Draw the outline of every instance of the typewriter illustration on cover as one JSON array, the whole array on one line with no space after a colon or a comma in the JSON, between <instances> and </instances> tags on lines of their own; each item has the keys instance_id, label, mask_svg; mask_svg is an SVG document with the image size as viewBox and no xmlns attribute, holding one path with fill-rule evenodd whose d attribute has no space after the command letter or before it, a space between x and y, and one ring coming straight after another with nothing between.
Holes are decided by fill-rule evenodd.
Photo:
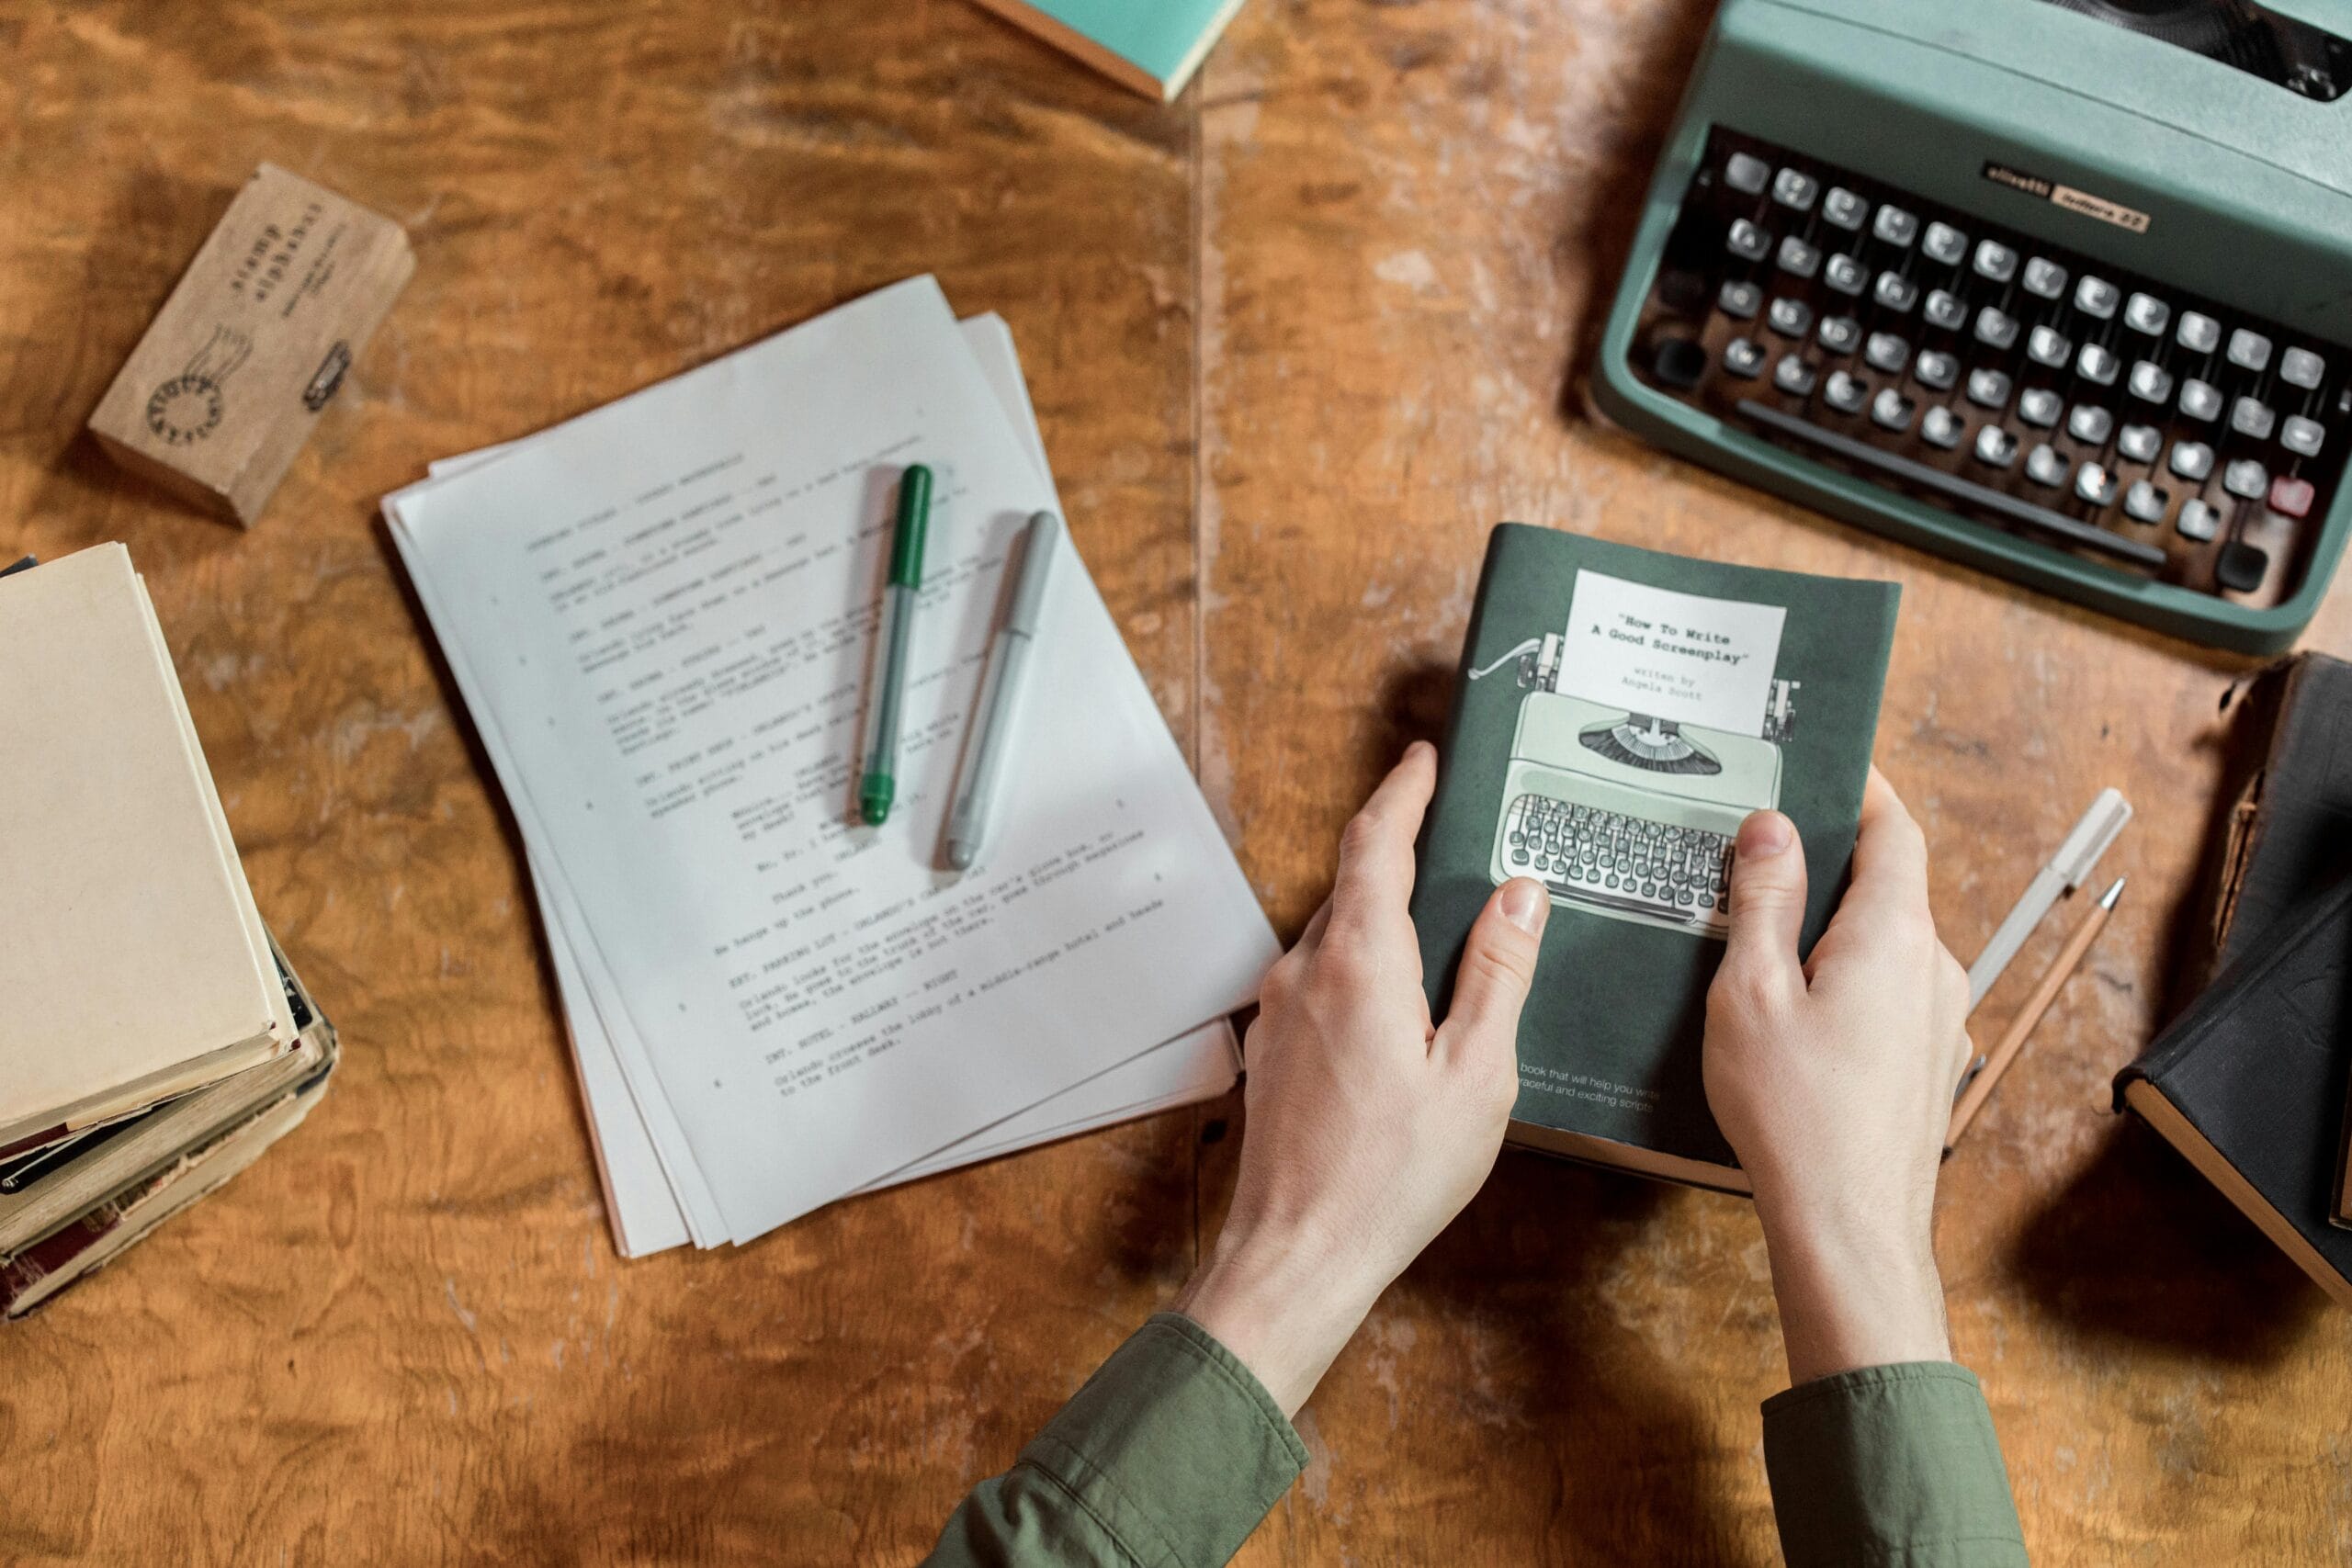
<instances>
[{"instance_id":1,"label":"typewriter illustration on cover","mask_svg":"<svg viewBox=\"0 0 2352 1568\"><path fill-rule=\"evenodd\" d=\"M1476 681L1515 662L1521 698L1488 868L1495 885L1521 874L1544 880L1555 903L1623 919L1720 939L1727 932L1726 897L1733 840L1747 814L1779 805L1782 743L1792 735L1793 681L1771 681L1761 736L1710 729L1599 704L1560 690L1565 640L1549 633L1470 675Z\"/></svg>"}]
</instances>

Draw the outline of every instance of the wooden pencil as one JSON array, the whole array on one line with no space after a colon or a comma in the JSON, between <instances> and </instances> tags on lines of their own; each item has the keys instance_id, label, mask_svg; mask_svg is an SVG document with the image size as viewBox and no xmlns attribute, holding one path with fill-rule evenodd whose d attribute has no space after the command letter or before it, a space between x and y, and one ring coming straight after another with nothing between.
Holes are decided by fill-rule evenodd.
<instances>
[{"instance_id":1,"label":"wooden pencil","mask_svg":"<svg viewBox=\"0 0 2352 1568\"><path fill-rule=\"evenodd\" d=\"M2125 884L2120 877L2089 911L2038 981L2036 987L1956 1105L1945 1142L1947 1153L1955 1146L2061 989L2080 964L2108 920Z\"/></svg>"}]
</instances>

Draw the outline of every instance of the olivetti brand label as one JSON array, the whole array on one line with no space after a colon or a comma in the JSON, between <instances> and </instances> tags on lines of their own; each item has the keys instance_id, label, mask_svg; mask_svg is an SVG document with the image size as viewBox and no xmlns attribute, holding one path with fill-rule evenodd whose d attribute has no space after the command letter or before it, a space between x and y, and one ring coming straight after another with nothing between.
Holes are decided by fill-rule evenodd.
<instances>
[{"instance_id":1,"label":"olivetti brand label","mask_svg":"<svg viewBox=\"0 0 2352 1568\"><path fill-rule=\"evenodd\" d=\"M2151 220L2148 214L2086 191L1994 162L1986 162L1982 170L1984 178L2138 234L2147 232Z\"/></svg>"}]
</instances>

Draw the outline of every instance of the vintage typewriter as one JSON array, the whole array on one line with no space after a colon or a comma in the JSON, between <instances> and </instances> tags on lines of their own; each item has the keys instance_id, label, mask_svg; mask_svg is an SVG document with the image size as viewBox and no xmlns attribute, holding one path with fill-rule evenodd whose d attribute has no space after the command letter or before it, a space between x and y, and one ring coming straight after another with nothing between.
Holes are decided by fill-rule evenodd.
<instances>
[{"instance_id":1,"label":"vintage typewriter","mask_svg":"<svg viewBox=\"0 0 2352 1568\"><path fill-rule=\"evenodd\" d=\"M1831 514L2175 635L2251 652L2284 648L2316 610L2352 522L2352 4L2186 0L1724 0L1657 174L1600 351L1592 396L1605 415L1662 445Z\"/></svg>"},{"instance_id":2,"label":"vintage typewriter","mask_svg":"<svg viewBox=\"0 0 2352 1568\"><path fill-rule=\"evenodd\" d=\"M1555 634L1520 660L1519 684L1531 689L1520 706L1489 868L1495 884L1523 874L1544 880L1555 903L1624 919L1720 938L1727 932L1727 895L1732 841L1747 813L1779 804L1781 740L1789 732L1792 682L1776 682L1763 738L1709 730L1611 708L1552 689L1558 678L1561 639Z\"/></svg>"}]
</instances>

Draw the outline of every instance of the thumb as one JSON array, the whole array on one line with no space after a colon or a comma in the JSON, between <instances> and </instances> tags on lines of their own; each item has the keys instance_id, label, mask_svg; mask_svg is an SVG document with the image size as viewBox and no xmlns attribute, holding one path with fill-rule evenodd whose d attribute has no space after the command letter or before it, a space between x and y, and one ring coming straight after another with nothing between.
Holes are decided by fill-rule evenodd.
<instances>
[{"instance_id":1,"label":"thumb","mask_svg":"<svg viewBox=\"0 0 2352 1568\"><path fill-rule=\"evenodd\" d=\"M1747 976L1749 984L1804 986L1796 951L1808 888L1806 868L1794 824L1779 811L1755 811L1745 819L1736 838L1728 899L1729 928L1723 969Z\"/></svg>"},{"instance_id":2,"label":"thumb","mask_svg":"<svg viewBox=\"0 0 2352 1568\"><path fill-rule=\"evenodd\" d=\"M1532 982L1551 900L1542 883L1520 876L1505 883L1489 899L1471 929L1457 970L1450 1011L1432 1043L1433 1054L1456 1058L1498 1055L1506 1060L1514 1060L1519 1016Z\"/></svg>"}]
</instances>

